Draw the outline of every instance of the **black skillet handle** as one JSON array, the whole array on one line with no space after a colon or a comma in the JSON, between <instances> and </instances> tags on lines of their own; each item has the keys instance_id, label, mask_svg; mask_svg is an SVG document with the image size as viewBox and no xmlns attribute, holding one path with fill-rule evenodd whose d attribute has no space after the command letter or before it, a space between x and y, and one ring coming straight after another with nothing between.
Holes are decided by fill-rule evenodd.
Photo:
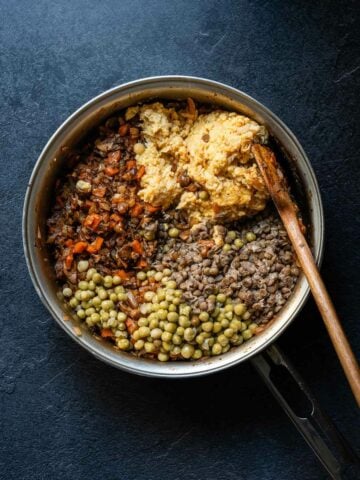
<instances>
[{"instance_id":1,"label":"black skillet handle","mask_svg":"<svg viewBox=\"0 0 360 480\"><path fill-rule=\"evenodd\" d=\"M340 480L351 479L360 479L360 461L355 452L338 430L329 417L321 411L318 403L301 377L278 347L273 345L263 353L254 357L251 361L257 371L278 402L312 449L332 479Z\"/></svg>"}]
</instances>

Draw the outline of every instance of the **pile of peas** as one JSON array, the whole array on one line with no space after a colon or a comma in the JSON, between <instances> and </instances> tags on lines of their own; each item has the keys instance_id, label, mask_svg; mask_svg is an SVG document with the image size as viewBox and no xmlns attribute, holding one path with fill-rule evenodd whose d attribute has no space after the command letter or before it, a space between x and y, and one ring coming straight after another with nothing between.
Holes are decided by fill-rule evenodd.
<instances>
[{"instance_id":1,"label":"pile of peas","mask_svg":"<svg viewBox=\"0 0 360 480\"><path fill-rule=\"evenodd\" d=\"M148 355L164 362L170 359L199 359L203 356L219 355L226 352L233 346L239 345L252 337L258 326L250 321L250 315L244 304L234 302L221 293L209 297L216 305L213 311L208 313L204 311L199 314L193 314L190 306L183 302L181 290L177 288L176 282L170 279L171 269L165 269L161 272L149 271L140 271L137 275L139 282L146 282L149 277L162 285L155 291L147 291L144 295L144 302L139 307L140 317L137 321L137 328L130 333L126 325L127 315L119 308L119 302L126 302L129 296L121 284L121 278L117 276L101 276L94 268L88 269L88 261L80 261L77 267L80 272L86 272L86 279L78 282L78 288L74 293L70 287L63 288L63 294L79 319L85 321L88 326L110 329L118 349L125 351L132 351L141 355Z\"/></svg>"}]
</instances>

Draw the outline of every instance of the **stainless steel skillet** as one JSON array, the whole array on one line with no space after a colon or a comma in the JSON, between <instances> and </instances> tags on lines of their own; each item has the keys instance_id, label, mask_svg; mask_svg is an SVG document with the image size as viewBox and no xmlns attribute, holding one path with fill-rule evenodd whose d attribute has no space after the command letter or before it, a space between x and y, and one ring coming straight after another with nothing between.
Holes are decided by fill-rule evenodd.
<instances>
[{"instance_id":1,"label":"stainless steel skillet","mask_svg":"<svg viewBox=\"0 0 360 480\"><path fill-rule=\"evenodd\" d=\"M45 222L51 200L54 182L61 172L68 149L80 141L89 130L116 111L138 102L157 98L180 99L189 97L243 113L266 125L271 135L281 147L302 185L310 226L310 240L316 260L320 263L323 252L324 230L323 213L319 189L308 158L292 132L270 111L254 99L234 88L215 82L199 78L179 76L165 76L139 80L116 87L91 100L68 118L49 140L35 165L26 194L23 216L23 237L26 260L34 286L43 303L63 329L76 341L98 358L118 368L140 375L170 378L185 378L206 375L238 364L249 359L298 429L315 452L333 478L344 478L342 472L352 452L330 422L322 415L316 402L304 383L284 356L272 343L291 323L304 305L309 293L305 278L301 277L293 295L274 321L264 332L242 345L221 356L192 362L163 363L140 358L117 351L108 344L97 339L76 323L75 319L63 320L68 314L58 296L50 257L43 240L45 236ZM300 413L294 409L288 397L288 389L282 387L284 371L295 383L298 390L297 398L302 395L308 407ZM338 451L335 456L332 451L334 445ZM77 334L80 327L83 334Z\"/></svg>"}]
</instances>

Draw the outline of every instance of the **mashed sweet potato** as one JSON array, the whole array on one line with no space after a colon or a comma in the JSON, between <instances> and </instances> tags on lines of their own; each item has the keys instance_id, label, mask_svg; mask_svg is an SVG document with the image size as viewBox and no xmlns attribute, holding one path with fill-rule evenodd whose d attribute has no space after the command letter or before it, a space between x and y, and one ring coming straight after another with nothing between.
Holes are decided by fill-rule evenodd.
<instances>
[{"instance_id":1,"label":"mashed sweet potato","mask_svg":"<svg viewBox=\"0 0 360 480\"><path fill-rule=\"evenodd\" d=\"M228 221L236 220L244 216L253 215L263 209L269 196L250 149L253 142L264 142L267 138L267 133L264 127L247 117L233 112L218 110L205 114L193 115L165 107L160 101L152 104L140 107L139 113L145 145L144 152L135 156L138 164L145 166L145 173L142 178L139 196L146 202L168 208L171 204L186 211L192 223L196 223L204 219L222 219ZM207 194L200 196L198 191L187 191L180 185L179 176L185 174Z\"/></svg>"}]
</instances>

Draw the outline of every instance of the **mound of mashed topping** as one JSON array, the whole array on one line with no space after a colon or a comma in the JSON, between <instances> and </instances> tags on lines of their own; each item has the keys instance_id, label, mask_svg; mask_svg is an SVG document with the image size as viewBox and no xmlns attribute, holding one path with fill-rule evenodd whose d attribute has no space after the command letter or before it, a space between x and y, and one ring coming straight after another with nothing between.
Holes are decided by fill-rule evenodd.
<instances>
[{"instance_id":1,"label":"mound of mashed topping","mask_svg":"<svg viewBox=\"0 0 360 480\"><path fill-rule=\"evenodd\" d=\"M251 152L252 142L264 143L268 137L264 127L247 117L236 113L220 110L198 115L196 111L176 111L172 108L166 108L161 102L139 107L139 115L142 127L142 134L145 141L145 150L135 156L138 164L145 166L145 173L141 180L141 189L138 194L144 201L165 208L174 205L186 211L192 224L206 219L231 221L254 214L264 209L268 198L268 193ZM197 191L190 191L182 186L181 180L184 176L197 186Z\"/></svg>"}]
</instances>

